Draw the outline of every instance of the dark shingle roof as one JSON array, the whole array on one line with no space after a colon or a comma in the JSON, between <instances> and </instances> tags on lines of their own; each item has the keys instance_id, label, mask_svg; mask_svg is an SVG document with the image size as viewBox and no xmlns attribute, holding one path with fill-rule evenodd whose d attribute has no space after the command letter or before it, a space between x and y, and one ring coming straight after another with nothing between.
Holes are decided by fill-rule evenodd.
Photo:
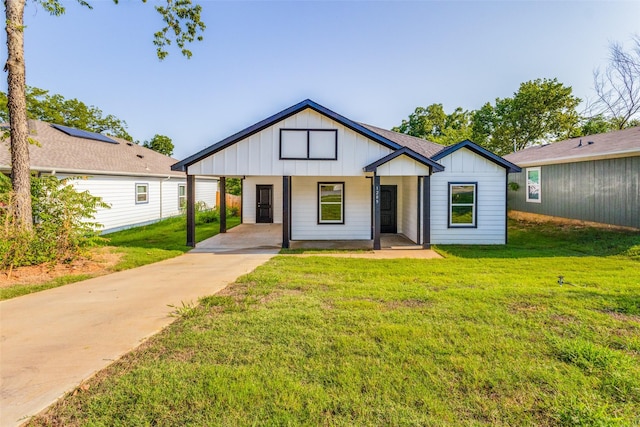
<instances>
[{"instance_id":1,"label":"dark shingle roof","mask_svg":"<svg viewBox=\"0 0 640 427\"><path fill-rule=\"evenodd\" d=\"M430 157L436 154L445 148L445 146L405 134L383 129L378 127L362 123L359 124L374 132L402 146L407 147L416 152L426 157Z\"/></svg>"},{"instance_id":2,"label":"dark shingle roof","mask_svg":"<svg viewBox=\"0 0 640 427\"><path fill-rule=\"evenodd\" d=\"M530 166L544 164L567 163L600 159L633 156L640 156L640 127L634 127L618 131L575 138L540 146L535 146L504 156L505 160L524 166Z\"/></svg>"},{"instance_id":3,"label":"dark shingle roof","mask_svg":"<svg viewBox=\"0 0 640 427\"><path fill-rule=\"evenodd\" d=\"M97 173L142 176L148 175L167 176L184 176L184 173L171 170L171 166L177 160L144 147L116 137L108 137L118 143L111 143L72 136L54 128L48 123L30 119L29 124L32 139L38 142L40 146L29 144L31 169L41 171L55 170L59 172ZM10 163L9 140L1 140L0 145L0 169L10 169Z\"/></svg>"}]
</instances>

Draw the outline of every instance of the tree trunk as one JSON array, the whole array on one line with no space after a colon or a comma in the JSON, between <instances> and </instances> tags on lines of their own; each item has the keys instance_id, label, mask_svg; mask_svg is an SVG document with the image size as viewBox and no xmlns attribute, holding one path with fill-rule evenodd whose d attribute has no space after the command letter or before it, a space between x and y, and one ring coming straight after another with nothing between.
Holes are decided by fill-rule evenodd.
<instances>
[{"instance_id":1,"label":"tree trunk","mask_svg":"<svg viewBox=\"0 0 640 427\"><path fill-rule=\"evenodd\" d=\"M25 0L5 0L7 44L8 52L5 69L8 73L8 104L10 131L11 159L11 175L13 190L15 194L12 208L16 219L16 225L24 230L32 230L32 212L30 182L30 170L28 130L26 103L26 86L24 52L24 28L23 21Z\"/></svg>"}]
</instances>

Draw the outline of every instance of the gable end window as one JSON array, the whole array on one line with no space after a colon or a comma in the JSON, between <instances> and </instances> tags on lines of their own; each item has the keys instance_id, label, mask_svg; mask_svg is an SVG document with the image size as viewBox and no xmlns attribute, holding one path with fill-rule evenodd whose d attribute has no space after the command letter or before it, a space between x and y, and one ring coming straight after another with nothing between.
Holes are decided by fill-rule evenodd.
<instances>
[{"instance_id":1,"label":"gable end window","mask_svg":"<svg viewBox=\"0 0 640 427\"><path fill-rule=\"evenodd\" d=\"M531 168L526 168L526 201L528 202L541 203L541 167L535 167Z\"/></svg>"},{"instance_id":2,"label":"gable end window","mask_svg":"<svg viewBox=\"0 0 640 427\"><path fill-rule=\"evenodd\" d=\"M344 224L344 182L332 182L330 183L318 183L318 224Z\"/></svg>"},{"instance_id":3,"label":"gable end window","mask_svg":"<svg viewBox=\"0 0 640 427\"><path fill-rule=\"evenodd\" d=\"M178 207L181 211L186 209L186 204L187 200L186 193L186 184L178 184Z\"/></svg>"},{"instance_id":4,"label":"gable end window","mask_svg":"<svg viewBox=\"0 0 640 427\"><path fill-rule=\"evenodd\" d=\"M337 160L337 129L280 129L280 135L279 158L282 160Z\"/></svg>"},{"instance_id":5,"label":"gable end window","mask_svg":"<svg viewBox=\"0 0 640 427\"><path fill-rule=\"evenodd\" d=\"M449 192L448 228L477 228L477 183L449 183Z\"/></svg>"},{"instance_id":6,"label":"gable end window","mask_svg":"<svg viewBox=\"0 0 640 427\"><path fill-rule=\"evenodd\" d=\"M142 204L147 203L149 202L148 195L149 197L148 190L148 184L146 183L136 183L135 186L135 203L138 204Z\"/></svg>"}]
</instances>

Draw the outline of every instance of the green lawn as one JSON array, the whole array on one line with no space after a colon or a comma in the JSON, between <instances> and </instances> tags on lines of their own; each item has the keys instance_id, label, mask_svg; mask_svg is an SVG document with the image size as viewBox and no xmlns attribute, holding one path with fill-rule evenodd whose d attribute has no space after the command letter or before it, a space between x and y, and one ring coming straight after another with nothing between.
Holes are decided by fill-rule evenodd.
<instances>
[{"instance_id":1,"label":"green lawn","mask_svg":"<svg viewBox=\"0 0 640 427\"><path fill-rule=\"evenodd\" d=\"M123 254L120 260L111 270L114 272L128 269L148 264L177 256L192 249L186 245L186 218L182 216L168 219L145 226L133 228L106 235L103 245L113 247L113 251ZM37 283L26 285L18 285L0 289L0 301L27 294L44 290L87 279L96 276L91 274L77 274L60 277L44 283ZM219 222L199 222L196 227L196 241L199 242L219 233ZM239 224L239 217L228 217L227 222L227 229Z\"/></svg>"},{"instance_id":2,"label":"green lawn","mask_svg":"<svg viewBox=\"0 0 640 427\"><path fill-rule=\"evenodd\" d=\"M438 247L448 258L432 260L376 260L322 257L278 256L218 294L203 299L198 307L182 306L180 320L89 381L89 388L66 398L30 425L153 426L307 425L554 426L634 426L640 424L640 234L510 222L510 244L505 247ZM560 274L573 285L556 283Z\"/></svg>"}]
</instances>

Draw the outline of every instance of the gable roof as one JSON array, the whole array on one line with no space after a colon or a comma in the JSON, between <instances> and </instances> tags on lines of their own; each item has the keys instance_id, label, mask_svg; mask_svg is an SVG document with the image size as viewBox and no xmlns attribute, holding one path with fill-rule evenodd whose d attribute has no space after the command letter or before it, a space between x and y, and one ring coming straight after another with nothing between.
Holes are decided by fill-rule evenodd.
<instances>
[{"instance_id":1,"label":"gable roof","mask_svg":"<svg viewBox=\"0 0 640 427\"><path fill-rule=\"evenodd\" d=\"M171 165L177 160L120 138L110 137L111 142L70 135L48 123L34 120L29 121L30 138L38 142L40 146L29 143L30 164L32 170L49 172L54 171L61 173L100 174L143 176L163 176L184 177L184 173L171 170ZM0 140L0 169L9 170L11 163L9 145L9 140Z\"/></svg>"},{"instance_id":2,"label":"gable roof","mask_svg":"<svg viewBox=\"0 0 640 427\"><path fill-rule=\"evenodd\" d=\"M507 160L523 166L566 163L612 158L634 156L640 156L640 126L616 131L574 138L540 146L533 146L505 156Z\"/></svg>"},{"instance_id":3,"label":"gable roof","mask_svg":"<svg viewBox=\"0 0 640 427\"><path fill-rule=\"evenodd\" d=\"M185 171L186 167L246 138L295 114L308 108L313 110L330 118L350 129L387 147L395 150L401 148L399 144L372 131L366 127L326 108L309 99L307 99L299 103L261 121L204 149L197 153L179 162L175 163L172 167L173 170Z\"/></svg>"},{"instance_id":4,"label":"gable roof","mask_svg":"<svg viewBox=\"0 0 640 427\"><path fill-rule=\"evenodd\" d=\"M432 159L437 161L462 148L466 148L475 153L505 168L510 172L520 172L521 168L507 160L474 143L469 140L464 140L459 143L446 147L432 157Z\"/></svg>"},{"instance_id":5,"label":"gable roof","mask_svg":"<svg viewBox=\"0 0 640 427\"><path fill-rule=\"evenodd\" d=\"M402 148L393 152L382 158L364 167L364 172L375 172L378 167L402 155L405 155L414 160L420 163L429 167L432 172L440 172L444 170L443 166L428 158L416 152L405 146Z\"/></svg>"},{"instance_id":6,"label":"gable roof","mask_svg":"<svg viewBox=\"0 0 640 427\"><path fill-rule=\"evenodd\" d=\"M410 157L437 170L435 161L456 150L465 147L505 168L510 172L520 171L519 167L512 163L467 140L453 146L447 147L423 139L362 123L355 122L309 99L301 102L240 131L170 166L173 170L186 171L187 167L209 156L291 116L308 108L326 116L356 132L395 151L405 147L411 151L405 151L401 154L411 153ZM375 162L366 167L375 167ZM440 153L447 153L437 158Z\"/></svg>"}]
</instances>

